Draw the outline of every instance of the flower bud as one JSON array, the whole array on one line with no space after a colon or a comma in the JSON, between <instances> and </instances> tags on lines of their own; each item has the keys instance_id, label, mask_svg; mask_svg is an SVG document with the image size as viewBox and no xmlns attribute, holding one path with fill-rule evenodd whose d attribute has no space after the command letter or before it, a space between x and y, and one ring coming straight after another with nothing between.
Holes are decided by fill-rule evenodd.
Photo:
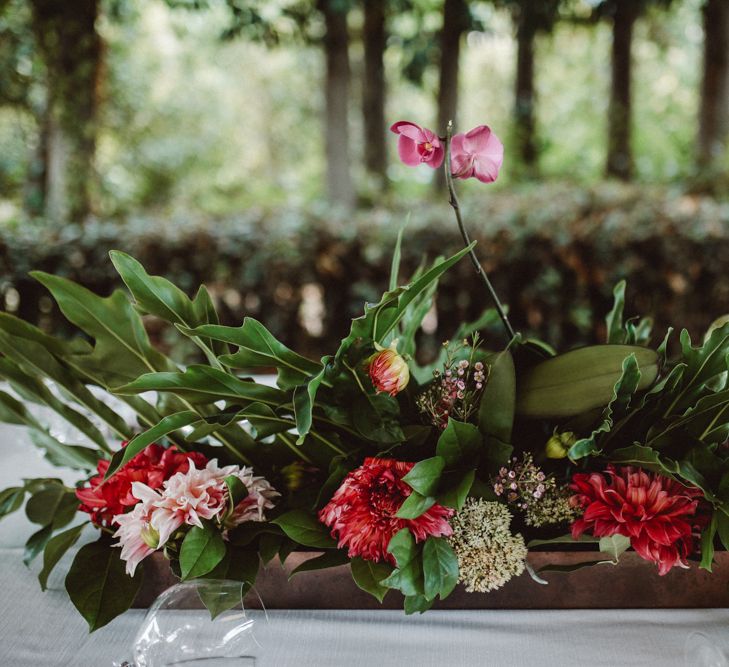
<instances>
[{"instance_id":1,"label":"flower bud","mask_svg":"<svg viewBox=\"0 0 729 667\"><path fill-rule=\"evenodd\" d=\"M566 457L571 446L575 443L577 438L573 432L569 431L562 433L556 433L546 442L545 450L547 458L556 459L561 459Z\"/></svg>"},{"instance_id":2,"label":"flower bud","mask_svg":"<svg viewBox=\"0 0 729 667\"><path fill-rule=\"evenodd\" d=\"M142 540L146 545L152 549L157 549L159 545L159 539L160 537L159 533L151 524L147 524L140 532L140 536Z\"/></svg>"},{"instance_id":3,"label":"flower bud","mask_svg":"<svg viewBox=\"0 0 729 667\"><path fill-rule=\"evenodd\" d=\"M368 361L368 373L377 392L384 392L394 396L407 387L410 377L410 372L406 361L397 351L396 346L398 342L394 341L389 348L380 350L372 355Z\"/></svg>"}]
</instances>

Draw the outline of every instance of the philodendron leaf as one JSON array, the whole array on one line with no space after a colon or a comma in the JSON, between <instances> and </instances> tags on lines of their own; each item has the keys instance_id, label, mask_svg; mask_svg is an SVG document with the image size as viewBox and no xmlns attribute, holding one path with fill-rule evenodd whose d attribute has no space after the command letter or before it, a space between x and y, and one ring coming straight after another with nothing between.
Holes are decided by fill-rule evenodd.
<instances>
[{"instance_id":1,"label":"philodendron leaf","mask_svg":"<svg viewBox=\"0 0 729 667\"><path fill-rule=\"evenodd\" d=\"M46 591L48 578L53 569L63 556L77 541L88 522L85 522L59 533L51 538L45 546L43 557L43 567L38 577L42 590Z\"/></svg>"},{"instance_id":2,"label":"philodendron leaf","mask_svg":"<svg viewBox=\"0 0 729 667\"><path fill-rule=\"evenodd\" d=\"M496 355L489 365L490 369L486 385L481 396L478 417L478 423L481 433L489 439L493 438L503 443L510 443L514 419L516 400L516 380L514 364L511 352L507 349Z\"/></svg>"},{"instance_id":3,"label":"philodendron leaf","mask_svg":"<svg viewBox=\"0 0 729 667\"><path fill-rule=\"evenodd\" d=\"M351 570L354 581L359 588L371 594L381 603L389 589L381 583L392 573L392 568L388 565L384 563L376 563L356 557L351 560Z\"/></svg>"},{"instance_id":4,"label":"philodendron leaf","mask_svg":"<svg viewBox=\"0 0 729 667\"><path fill-rule=\"evenodd\" d=\"M285 389L290 389L303 383L311 376L318 374L321 369L321 364L308 359L294 352L280 342L257 320L247 317L241 327L236 328L216 325L205 325L185 332L189 334L208 337L215 340L238 346L237 353L220 356L220 362L227 367L243 369L269 368L274 367L278 369L278 385Z\"/></svg>"},{"instance_id":5,"label":"philodendron leaf","mask_svg":"<svg viewBox=\"0 0 729 667\"><path fill-rule=\"evenodd\" d=\"M196 412L190 411L184 411L164 417L157 425L132 439L126 446L114 454L106 474L104 478L109 478L117 470L151 444L170 433L200 420L200 416Z\"/></svg>"},{"instance_id":6,"label":"philodendron leaf","mask_svg":"<svg viewBox=\"0 0 729 667\"><path fill-rule=\"evenodd\" d=\"M145 374L130 383L115 389L113 393L124 394L137 394L149 391L169 392L192 401L209 403L224 399L239 402L259 402L278 406L290 400L290 395L276 388L248 380L243 380L223 371L205 365L191 365L183 372L166 372Z\"/></svg>"},{"instance_id":7,"label":"philodendron leaf","mask_svg":"<svg viewBox=\"0 0 729 667\"><path fill-rule=\"evenodd\" d=\"M450 595L457 583L459 574L458 561L455 553L446 539L442 538L429 537L424 544L423 551L424 592L427 600L432 600L437 596L443 599Z\"/></svg>"},{"instance_id":8,"label":"philodendron leaf","mask_svg":"<svg viewBox=\"0 0 729 667\"><path fill-rule=\"evenodd\" d=\"M312 515L302 510L292 510L271 521L280 527L291 540L305 546L328 549L336 547L336 543L329 533L326 527Z\"/></svg>"},{"instance_id":9,"label":"philodendron leaf","mask_svg":"<svg viewBox=\"0 0 729 667\"><path fill-rule=\"evenodd\" d=\"M128 609L134 600L141 586L143 578L143 563L137 566L134 576L130 577L125 570L125 562L121 560L119 549L112 547L109 538L103 537L96 542L85 545L78 551L65 580L66 589L72 602L88 623L90 632L100 628Z\"/></svg>"},{"instance_id":10,"label":"philodendron leaf","mask_svg":"<svg viewBox=\"0 0 729 667\"><path fill-rule=\"evenodd\" d=\"M319 388L324 379L329 358L325 356L322 360L322 366L321 370L294 389L293 400L296 427L299 435L297 440L297 444L302 444L312 425L314 401Z\"/></svg>"},{"instance_id":11,"label":"philodendron leaf","mask_svg":"<svg viewBox=\"0 0 729 667\"><path fill-rule=\"evenodd\" d=\"M193 526L184 538L180 552L180 564L182 579L190 579L204 576L216 567L224 557L227 550L220 530L210 522L204 522L203 527Z\"/></svg>"},{"instance_id":12,"label":"philodendron leaf","mask_svg":"<svg viewBox=\"0 0 729 667\"><path fill-rule=\"evenodd\" d=\"M712 567L714 552L714 540L717 530L718 519L715 511L708 526L703 529L701 536L701 557L700 568L712 573Z\"/></svg>"}]
</instances>

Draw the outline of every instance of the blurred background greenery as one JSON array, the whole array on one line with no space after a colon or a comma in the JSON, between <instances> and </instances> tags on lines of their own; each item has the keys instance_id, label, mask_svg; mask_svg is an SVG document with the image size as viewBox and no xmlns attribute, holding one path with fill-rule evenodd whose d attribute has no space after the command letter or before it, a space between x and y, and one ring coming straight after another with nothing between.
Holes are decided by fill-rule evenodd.
<instances>
[{"instance_id":1,"label":"blurred background greenery","mask_svg":"<svg viewBox=\"0 0 729 667\"><path fill-rule=\"evenodd\" d=\"M633 306L656 315L659 325L678 324L697 331L729 308L729 288L723 270L729 257L728 156L729 104L729 1L720 0L317 0L0 0L0 290L4 308L55 329L58 314L25 274L31 267L62 273L103 292L117 285L105 256L111 246L135 252L155 270L191 289L196 279L210 282L229 323L248 313L265 320L285 341L316 354L327 352L368 299L385 286L388 254L401 221L412 210L412 239L406 249L404 269L414 271L423 253L445 252L459 245L437 174L423 166L413 171L398 162L390 123L405 118L442 132L449 117L463 130L487 122L507 146L504 168L497 184L462 183L464 201L487 268L495 272L517 325L563 346L599 338L613 280L628 277ZM474 296L477 284L465 264L439 301L423 340L449 336L459 318L477 316L487 301Z\"/></svg>"}]
</instances>

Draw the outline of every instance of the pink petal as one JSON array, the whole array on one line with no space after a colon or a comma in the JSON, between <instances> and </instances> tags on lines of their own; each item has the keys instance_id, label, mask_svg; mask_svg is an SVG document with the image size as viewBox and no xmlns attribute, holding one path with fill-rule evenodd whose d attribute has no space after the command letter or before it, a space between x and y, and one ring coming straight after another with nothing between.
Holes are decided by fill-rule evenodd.
<instances>
[{"instance_id":1,"label":"pink petal","mask_svg":"<svg viewBox=\"0 0 729 667\"><path fill-rule=\"evenodd\" d=\"M402 162L409 166L417 166L422 163L417 147L417 143L403 134L401 134L398 140L398 153Z\"/></svg>"},{"instance_id":2,"label":"pink petal","mask_svg":"<svg viewBox=\"0 0 729 667\"><path fill-rule=\"evenodd\" d=\"M429 159L425 163L429 166L435 169L439 168L442 164L444 157L445 152L443 147L434 143L434 148L432 154ZM438 141L437 137L434 141Z\"/></svg>"},{"instance_id":3,"label":"pink petal","mask_svg":"<svg viewBox=\"0 0 729 667\"><path fill-rule=\"evenodd\" d=\"M391 126L391 131L411 139L417 143L422 143L428 140L425 133L421 127L413 123L406 121L399 121Z\"/></svg>"}]
</instances>

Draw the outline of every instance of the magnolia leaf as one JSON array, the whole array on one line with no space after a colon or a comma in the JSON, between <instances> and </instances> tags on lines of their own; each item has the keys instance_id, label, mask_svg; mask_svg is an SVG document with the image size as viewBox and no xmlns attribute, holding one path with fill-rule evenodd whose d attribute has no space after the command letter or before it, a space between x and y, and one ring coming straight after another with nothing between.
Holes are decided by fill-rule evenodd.
<instances>
[{"instance_id":1,"label":"magnolia leaf","mask_svg":"<svg viewBox=\"0 0 729 667\"><path fill-rule=\"evenodd\" d=\"M137 566L134 576L130 577L125 570L125 563L119 556L119 549L112 547L109 538L103 537L96 542L85 545L78 551L65 580L66 589L72 602L88 623L91 632L105 625L130 607L141 586L143 578L143 563Z\"/></svg>"},{"instance_id":2,"label":"magnolia leaf","mask_svg":"<svg viewBox=\"0 0 729 667\"><path fill-rule=\"evenodd\" d=\"M422 460L415 464L411 470L401 479L422 496L430 496L434 495L438 487L443 470L445 466L445 459L441 456L437 456Z\"/></svg>"},{"instance_id":3,"label":"magnolia leaf","mask_svg":"<svg viewBox=\"0 0 729 667\"><path fill-rule=\"evenodd\" d=\"M381 584L392 572L392 568L385 563L377 563L357 557L351 560L351 570L354 581L359 588L371 594L381 603L387 593L391 589Z\"/></svg>"},{"instance_id":4,"label":"magnolia leaf","mask_svg":"<svg viewBox=\"0 0 729 667\"><path fill-rule=\"evenodd\" d=\"M292 510L271 521L280 527L288 537L299 544L306 546L327 549L336 547L336 543L329 533L327 528L312 515L302 510Z\"/></svg>"},{"instance_id":5,"label":"magnolia leaf","mask_svg":"<svg viewBox=\"0 0 729 667\"><path fill-rule=\"evenodd\" d=\"M503 443L510 443L514 419L516 399L516 380L514 364L511 353L508 349L498 353L490 363L489 376L481 397L478 416L479 429L488 439L493 438Z\"/></svg>"},{"instance_id":6,"label":"magnolia leaf","mask_svg":"<svg viewBox=\"0 0 729 667\"><path fill-rule=\"evenodd\" d=\"M290 573L289 580L296 575L305 572L331 568L347 564L350 561L346 551L338 550L329 550L317 557L305 561Z\"/></svg>"},{"instance_id":7,"label":"magnolia leaf","mask_svg":"<svg viewBox=\"0 0 729 667\"><path fill-rule=\"evenodd\" d=\"M226 548L220 530L210 522L204 522L202 527L192 526L183 541L180 553L181 578L185 580L200 577L206 575L218 565L225 556Z\"/></svg>"},{"instance_id":8,"label":"magnolia leaf","mask_svg":"<svg viewBox=\"0 0 729 667\"><path fill-rule=\"evenodd\" d=\"M476 463L483 444L482 435L474 425L449 419L446 428L440 436L437 443L436 452L438 456L443 458L446 466L450 468L460 466L472 466Z\"/></svg>"},{"instance_id":9,"label":"magnolia leaf","mask_svg":"<svg viewBox=\"0 0 729 667\"><path fill-rule=\"evenodd\" d=\"M433 600L437 595L443 600L451 593L457 584L459 572L458 565L458 560L454 551L446 539L442 538L429 537L424 544L423 551L424 592L427 600Z\"/></svg>"},{"instance_id":10,"label":"magnolia leaf","mask_svg":"<svg viewBox=\"0 0 729 667\"><path fill-rule=\"evenodd\" d=\"M63 556L77 541L88 522L85 522L59 533L51 538L45 546L43 557L43 567L38 577L42 590L46 591L48 578L51 572Z\"/></svg>"},{"instance_id":11,"label":"magnolia leaf","mask_svg":"<svg viewBox=\"0 0 729 667\"><path fill-rule=\"evenodd\" d=\"M395 516L404 519L416 519L426 512L436 503L436 499L431 496L424 496L416 491L413 491L405 500L397 512Z\"/></svg>"}]
</instances>

